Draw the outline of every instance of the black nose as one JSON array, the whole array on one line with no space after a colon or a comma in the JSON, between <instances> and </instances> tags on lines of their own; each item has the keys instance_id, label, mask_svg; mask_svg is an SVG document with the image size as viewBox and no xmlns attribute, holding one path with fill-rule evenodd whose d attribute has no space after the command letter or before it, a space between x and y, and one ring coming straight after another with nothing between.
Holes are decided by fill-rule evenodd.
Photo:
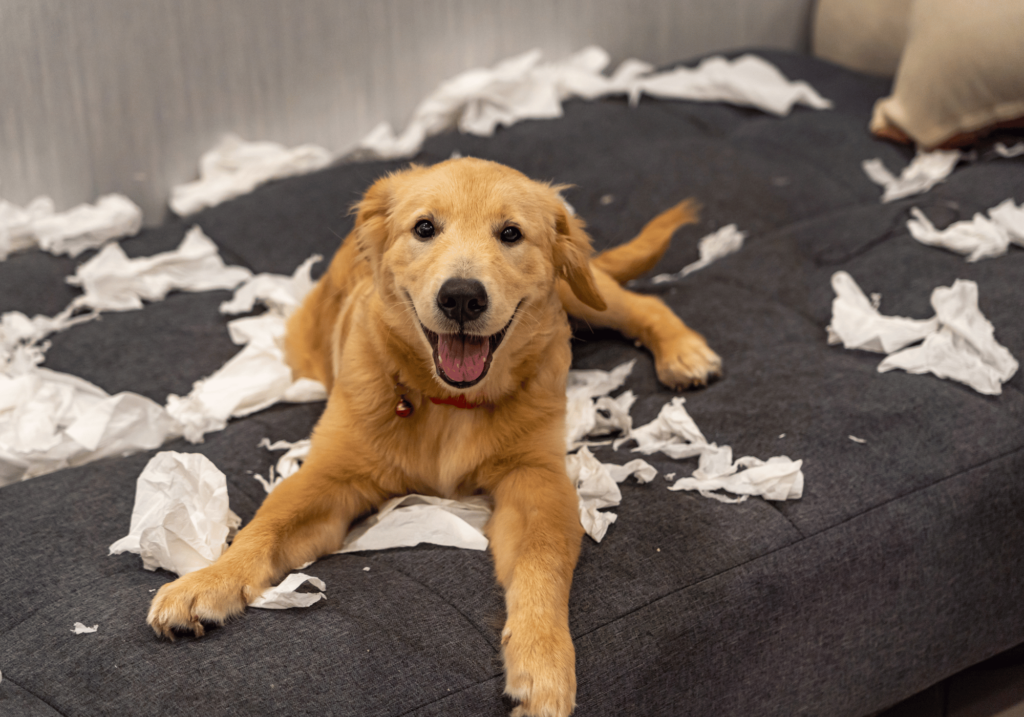
<instances>
[{"instance_id":1,"label":"black nose","mask_svg":"<svg viewBox=\"0 0 1024 717\"><path fill-rule=\"evenodd\" d=\"M473 279L453 278L445 281L437 295L437 303L443 313L449 318L461 324L476 319L487 309L488 301L486 290L482 283Z\"/></svg>"}]
</instances>

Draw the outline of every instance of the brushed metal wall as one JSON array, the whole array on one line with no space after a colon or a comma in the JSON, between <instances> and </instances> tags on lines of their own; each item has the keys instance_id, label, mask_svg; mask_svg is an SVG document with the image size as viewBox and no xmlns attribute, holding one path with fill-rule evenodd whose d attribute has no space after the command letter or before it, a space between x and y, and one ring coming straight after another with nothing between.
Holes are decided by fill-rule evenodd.
<instances>
[{"instance_id":1,"label":"brushed metal wall","mask_svg":"<svg viewBox=\"0 0 1024 717\"><path fill-rule=\"evenodd\" d=\"M52 195L60 209L116 190L140 203L150 224L163 218L170 185L195 178L197 157L229 130L249 139L297 144L311 141L337 152L347 150L382 119L401 129L418 100L446 77L538 46L553 60L592 43L605 47L616 62L632 56L658 64L740 46L807 50L810 0L227 0L0 0L0 196L20 204L43 192Z\"/></svg>"}]
</instances>

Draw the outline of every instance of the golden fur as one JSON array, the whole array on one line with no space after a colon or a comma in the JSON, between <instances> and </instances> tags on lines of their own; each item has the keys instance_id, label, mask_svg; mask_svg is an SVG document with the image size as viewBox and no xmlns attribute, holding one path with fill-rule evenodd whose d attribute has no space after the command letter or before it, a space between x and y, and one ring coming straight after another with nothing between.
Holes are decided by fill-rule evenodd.
<instances>
[{"instance_id":1,"label":"golden fur","mask_svg":"<svg viewBox=\"0 0 1024 717\"><path fill-rule=\"evenodd\" d=\"M505 590L507 617L502 636L507 693L520 702L513 715L567 716L575 706L575 654L569 631L568 596L582 536L576 494L565 471L565 383L571 360L568 312L596 326L609 326L639 340L653 352L659 378L671 388L703 384L719 372L720 359L658 299L629 292L619 284L653 267L678 226L695 220L696 205L686 201L653 219L632 242L590 259L590 241L580 220L568 212L555 187L535 182L508 167L477 159L458 159L430 167L413 167L377 180L358 205L356 223L321 280L290 320L285 350L295 374L321 380L330 390L326 410L313 432L311 452L299 472L278 486L218 562L160 588L147 618L156 633L172 638L176 629L203 635L202 621L221 623L292 569L340 549L349 524L391 497L413 492L452 497L482 492L493 496L495 510L487 529L498 582ZM494 335L508 327L477 384L459 389L441 378L426 331L441 333L451 325L438 308L440 286L451 277L479 280L487 290L487 310L472 324L475 334ZM461 395L480 407L469 410L428 400ZM437 234L424 240L414 228L427 219ZM395 415L401 395L414 407L409 417ZM522 234L516 242L504 242L502 231L511 225Z\"/></svg>"}]
</instances>

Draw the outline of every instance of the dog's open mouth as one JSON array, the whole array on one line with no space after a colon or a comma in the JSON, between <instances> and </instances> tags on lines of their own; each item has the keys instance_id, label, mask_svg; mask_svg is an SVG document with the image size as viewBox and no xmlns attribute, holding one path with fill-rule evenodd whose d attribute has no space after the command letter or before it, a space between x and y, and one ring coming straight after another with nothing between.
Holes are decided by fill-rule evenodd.
<instances>
[{"instance_id":1,"label":"dog's open mouth","mask_svg":"<svg viewBox=\"0 0 1024 717\"><path fill-rule=\"evenodd\" d=\"M498 332L489 336L459 333L439 334L427 329L421 322L421 327L432 347L433 358L437 374L447 383L456 388L467 388L473 386L485 377L489 368L494 354L510 327L518 311L518 306L506 326Z\"/></svg>"}]
</instances>

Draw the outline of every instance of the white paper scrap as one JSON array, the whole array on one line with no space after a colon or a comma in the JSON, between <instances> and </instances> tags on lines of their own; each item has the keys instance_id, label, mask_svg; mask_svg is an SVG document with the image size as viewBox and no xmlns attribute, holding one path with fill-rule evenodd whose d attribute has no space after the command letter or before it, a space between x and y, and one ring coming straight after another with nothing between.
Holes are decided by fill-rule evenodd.
<instances>
[{"instance_id":1,"label":"white paper scrap","mask_svg":"<svg viewBox=\"0 0 1024 717\"><path fill-rule=\"evenodd\" d=\"M859 444L866 444L868 440L852 435L848 435L849 440Z\"/></svg>"},{"instance_id":2,"label":"white paper scrap","mask_svg":"<svg viewBox=\"0 0 1024 717\"><path fill-rule=\"evenodd\" d=\"M284 609L309 607L320 600L326 598L325 592L297 592L298 588L307 581L321 591L326 591L326 585L323 580L303 573L291 573L279 585L268 588L259 596L249 603L249 607L265 609Z\"/></svg>"},{"instance_id":3,"label":"white paper scrap","mask_svg":"<svg viewBox=\"0 0 1024 717\"><path fill-rule=\"evenodd\" d=\"M700 455L709 444L685 408L685 397L675 397L663 407L654 421L633 430L629 437L635 440L637 445L632 451L647 454L661 452L677 460Z\"/></svg>"},{"instance_id":4,"label":"white paper scrap","mask_svg":"<svg viewBox=\"0 0 1024 717\"><path fill-rule=\"evenodd\" d=\"M926 338L923 344L890 355L877 367L880 373L896 368L912 373L933 373L941 378L950 378L966 384L983 394L998 395L1002 392L1001 386L1015 374L1020 365L1007 348L996 342L993 325L983 316L978 306L978 287L974 281L957 279L951 287L939 287L932 291L931 302L942 328Z\"/></svg>"},{"instance_id":5,"label":"white paper scrap","mask_svg":"<svg viewBox=\"0 0 1024 717\"><path fill-rule=\"evenodd\" d=\"M225 475L203 454L163 451L152 457L138 478L129 534L110 546L110 555L132 552L140 555L147 570L166 569L180 576L207 567L226 550L229 533L240 526L241 520L229 508Z\"/></svg>"},{"instance_id":6,"label":"white paper scrap","mask_svg":"<svg viewBox=\"0 0 1024 717\"><path fill-rule=\"evenodd\" d=\"M136 234L142 226L142 210L124 195L111 194L100 197L95 205L83 204L58 214L50 197L38 197L23 209L7 201L0 200L0 260L5 259L10 252L24 250L36 245L43 250L56 255L68 254L74 257L86 250L96 248L113 239Z\"/></svg>"},{"instance_id":7,"label":"white paper scrap","mask_svg":"<svg viewBox=\"0 0 1024 717\"><path fill-rule=\"evenodd\" d=\"M271 466L269 472L269 479L264 479L260 474L256 474L252 477L259 481L268 494L284 480L298 471L301 464L308 455L311 445L311 439L305 439L295 442L281 440L271 443L267 437L260 441L259 446L271 451L286 450L285 454L278 459L276 466Z\"/></svg>"},{"instance_id":8,"label":"white paper scrap","mask_svg":"<svg viewBox=\"0 0 1024 717\"><path fill-rule=\"evenodd\" d=\"M872 181L885 189L880 200L885 203L926 192L949 176L964 154L958 150L937 150L926 152L919 150L916 156L904 169L898 178L893 175L879 158L862 161L862 169Z\"/></svg>"},{"instance_id":9,"label":"white paper scrap","mask_svg":"<svg viewBox=\"0 0 1024 717\"><path fill-rule=\"evenodd\" d=\"M828 328L830 344L842 343L845 348L884 353L889 353L921 340L938 329L938 319L920 320L882 315L865 295L851 275L843 270L833 273L831 282L836 295L832 305L832 321Z\"/></svg>"},{"instance_id":10,"label":"white paper scrap","mask_svg":"<svg viewBox=\"0 0 1024 717\"><path fill-rule=\"evenodd\" d=\"M175 186L172 190L169 206L179 216L186 216L244 194L269 181L311 172L324 168L333 161L333 154L323 147L307 144L291 148L272 142L246 142L236 135L228 134L214 147L200 158L200 179Z\"/></svg>"},{"instance_id":11,"label":"white paper scrap","mask_svg":"<svg viewBox=\"0 0 1024 717\"><path fill-rule=\"evenodd\" d=\"M635 359L620 365L611 371L595 370L573 370L568 373L566 389L567 403L566 425L567 431L567 446L570 450L586 436L607 435L617 430L628 434L633 424L628 412L635 398L629 391L613 400L606 395L622 386L635 364Z\"/></svg>"},{"instance_id":12,"label":"white paper scrap","mask_svg":"<svg viewBox=\"0 0 1024 717\"><path fill-rule=\"evenodd\" d=\"M705 59L697 68L682 68L653 74L653 65L634 59L625 60L610 77L602 74L611 57L600 47L590 46L558 62L544 63L538 49L505 60L490 68L470 69L444 82L419 104L405 130L398 136L388 123L381 123L360 143L359 149L383 160L416 155L426 138L455 127L464 132L489 137L499 125L509 126L522 119L545 119L563 116L561 102L574 96L589 100L613 94L627 94L634 105L643 94L664 98L729 102L745 106L754 106L777 115L786 115L797 102L822 110L833 106L804 82L789 82L771 63L751 54L730 61L718 56Z\"/></svg>"},{"instance_id":13,"label":"white paper scrap","mask_svg":"<svg viewBox=\"0 0 1024 717\"><path fill-rule=\"evenodd\" d=\"M699 260L688 265L678 272L672 273L659 274L652 278L652 283L659 284L682 278L713 263L718 260L741 249L747 232L739 231L736 224L730 224L702 238L699 243Z\"/></svg>"},{"instance_id":14,"label":"white paper scrap","mask_svg":"<svg viewBox=\"0 0 1024 717\"><path fill-rule=\"evenodd\" d=\"M640 93L660 98L712 102L725 102L740 106L751 106L777 116L787 116L797 103L819 110L830 109L834 105L819 94L805 81L789 81L773 64L756 55L746 54L732 60L719 56L706 57L696 68L681 67L661 73L638 78L631 83L630 96L634 104Z\"/></svg>"},{"instance_id":15,"label":"white paper scrap","mask_svg":"<svg viewBox=\"0 0 1024 717\"><path fill-rule=\"evenodd\" d=\"M577 453L566 456L566 467L568 475L578 493L580 520L585 532L598 543L605 535L609 526L617 520L617 515L600 509L620 505L622 496L616 482L610 474L607 466L596 459L585 445Z\"/></svg>"},{"instance_id":16,"label":"white paper scrap","mask_svg":"<svg viewBox=\"0 0 1024 717\"><path fill-rule=\"evenodd\" d=\"M147 257L129 258L118 244L109 244L94 257L77 268L74 276L67 278L68 283L83 288L84 294L71 302L75 309L85 308L100 311L128 311L142 308L144 301L161 301L172 290L199 292L217 289L233 289L253 275L247 268L236 266L226 266L220 256L216 244L196 225L187 232L177 249Z\"/></svg>"},{"instance_id":17,"label":"white paper scrap","mask_svg":"<svg viewBox=\"0 0 1024 717\"><path fill-rule=\"evenodd\" d=\"M127 392L111 396L98 387L80 378L33 365L21 373L14 375L0 373L0 486L71 466L81 465L100 458L156 448L169 438L178 435L175 422L158 404L143 396Z\"/></svg>"},{"instance_id":18,"label":"white paper scrap","mask_svg":"<svg viewBox=\"0 0 1024 717\"><path fill-rule=\"evenodd\" d=\"M98 624L91 627L87 627L87 626L80 622L74 622L74 628L70 631L76 634L86 634L93 633L97 632L98 628Z\"/></svg>"},{"instance_id":19,"label":"white paper scrap","mask_svg":"<svg viewBox=\"0 0 1024 717\"><path fill-rule=\"evenodd\" d=\"M1012 158L1024 155L1024 142L1018 142L1012 146L1008 147L1004 142L997 142L994 147L995 151L1001 156L1005 158Z\"/></svg>"},{"instance_id":20,"label":"white paper scrap","mask_svg":"<svg viewBox=\"0 0 1024 717\"><path fill-rule=\"evenodd\" d=\"M701 454L699 466L691 477L678 479L669 490L697 490L703 496L729 503L739 503L754 495L776 501L802 498L804 479L801 460L793 461L785 456L772 457L766 462L750 455L732 462L732 449L728 446L717 447L712 444L708 450ZM740 496L735 499L717 492L722 490Z\"/></svg>"},{"instance_id":21,"label":"white paper scrap","mask_svg":"<svg viewBox=\"0 0 1024 717\"><path fill-rule=\"evenodd\" d=\"M231 300L221 304L220 309L221 313L233 315L250 312L258 302L280 315L287 317L296 309L315 284L311 277L312 266L323 259L318 253L307 258L290 276L266 273L262 273L250 278L237 288Z\"/></svg>"},{"instance_id":22,"label":"white paper scrap","mask_svg":"<svg viewBox=\"0 0 1024 717\"><path fill-rule=\"evenodd\" d=\"M483 496L472 496L458 500L412 494L388 500L378 511L351 528L339 553L345 553L413 546L425 543L475 550L485 550L489 544L483 530L491 514L490 500Z\"/></svg>"},{"instance_id":23,"label":"white paper scrap","mask_svg":"<svg viewBox=\"0 0 1024 717\"><path fill-rule=\"evenodd\" d=\"M978 212L970 221L958 221L939 231L917 206L911 209L912 219L907 221L907 227L913 237L923 244L945 248L960 254L967 255L967 262L975 262L982 259L998 257L1006 254L1012 242L1024 247L1024 206L1018 207L1012 199L1008 199L989 210L989 218Z\"/></svg>"}]
</instances>

